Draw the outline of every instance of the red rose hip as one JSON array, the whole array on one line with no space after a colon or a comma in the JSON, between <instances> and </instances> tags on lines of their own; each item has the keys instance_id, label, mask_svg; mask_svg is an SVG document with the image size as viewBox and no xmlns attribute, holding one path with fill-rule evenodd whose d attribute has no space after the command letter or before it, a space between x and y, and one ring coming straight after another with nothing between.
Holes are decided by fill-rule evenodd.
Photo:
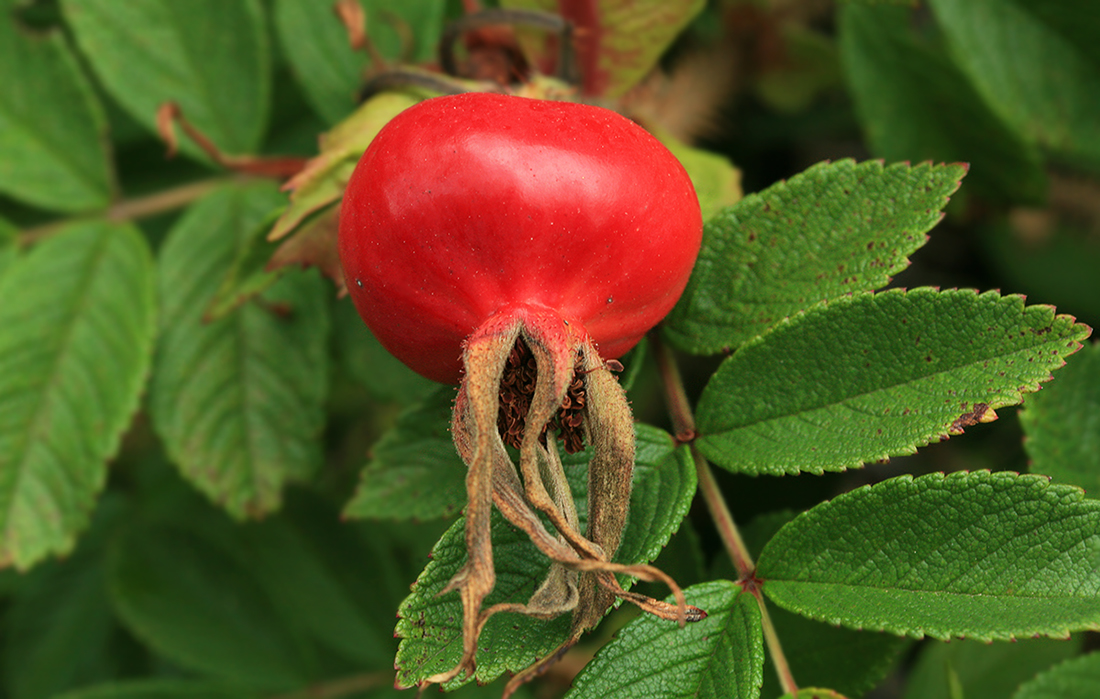
<instances>
[{"instance_id":1,"label":"red rose hip","mask_svg":"<svg viewBox=\"0 0 1100 699\"><path fill-rule=\"evenodd\" d=\"M339 252L351 296L365 321L385 348L423 376L446 383L460 382L451 429L457 450L467 465L466 563L446 589L460 591L463 608L463 654L456 667L426 680L441 683L474 668L478 634L489 615L508 610L543 618L573 612L571 644L600 619L618 595L665 619L698 620L706 614L685 604L676 584L652 566L615 563L629 505L634 459L634 431L629 406L608 362L629 350L672 309L686 285L701 242L701 211L690 179L676 158L645 130L614 112L591 106L482 93L428 99L398 115L381 130L362 157L349 182L340 213ZM528 602L481 607L495 583L489 517L493 504L553 562L548 576ZM558 453L559 440L568 452L590 446L587 527L583 533ZM615 572L669 583L679 602L672 606L621 588ZM513 679L512 688L546 665L538 663ZM506 443L520 450L518 468L504 447ZM540 512L553 524L553 533L544 526Z\"/></svg>"}]
</instances>

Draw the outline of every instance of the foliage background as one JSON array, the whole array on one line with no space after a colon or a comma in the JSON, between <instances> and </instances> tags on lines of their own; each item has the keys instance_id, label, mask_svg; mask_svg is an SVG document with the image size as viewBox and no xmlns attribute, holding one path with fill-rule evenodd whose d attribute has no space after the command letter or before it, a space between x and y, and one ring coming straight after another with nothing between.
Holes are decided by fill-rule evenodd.
<instances>
[{"instance_id":1,"label":"foliage background","mask_svg":"<svg viewBox=\"0 0 1100 699\"><path fill-rule=\"evenodd\" d=\"M299 0L154 2L0 0L0 560L0 697L300 697L308 686L345 696L391 694L394 614L448 522L429 517L462 506L460 471L451 502L402 502L404 521L340 519L372 447L371 470L449 452L448 436L401 410L434 390L388 358L317 271L292 272L232 316L204 323L210 305L286 196L265 177L230 175L183 138L181 156L167 161L156 133L156 109L169 98L227 153L311 157L319 135L349 114L371 58L351 51L326 2ZM940 225L891 285L1019 291L1095 327L1100 319L1100 23L1088 0L932 0L918 7L798 0L709 2L661 59L669 79L632 105L675 136L730 158L746 192L756 192L826 159L970 162L970 172ZM906 473L969 470L1041 471L1098 492L1097 361L1092 347L1070 359L1064 383L1079 395L1023 411L1028 443L1015 414L886 464L820 477L760 478L718 472L719 484L749 536L777 528L775 511L805 509L859 485ZM868 649L861 682L844 687L845 673L821 679L854 696L885 677L877 696L939 697L954 685L968 697L1007 697L1038 672L1095 644L1087 634L1066 642L1042 640L988 646L972 642ZM375 45L390 60L430 61L444 21L462 14L461 2L406 2L393 22L385 3L363 0ZM698 504L658 562L684 585L731 576L706 513ZM630 393L638 419L669 429L654 371L641 371ZM612 633L607 627L545 682L546 692L561 691L582 658ZM690 396L697 399L718 359L684 363ZM395 425L419 429L414 451L384 436ZM736 609L728 590L715 586L706 593ZM371 513L396 501L352 502ZM466 687L465 694L497 695L500 688ZM763 696L779 696L769 668ZM284 304L309 311L279 320ZM425 411L449 401L436 392ZM647 3L620 2L627 15ZM606 626L625 624L626 610Z\"/></svg>"}]
</instances>

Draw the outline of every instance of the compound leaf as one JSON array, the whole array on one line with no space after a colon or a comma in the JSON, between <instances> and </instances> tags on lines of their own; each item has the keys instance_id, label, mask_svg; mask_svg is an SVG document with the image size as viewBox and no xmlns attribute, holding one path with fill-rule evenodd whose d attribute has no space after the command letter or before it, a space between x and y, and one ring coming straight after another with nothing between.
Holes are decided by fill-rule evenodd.
<instances>
[{"instance_id":1,"label":"compound leaf","mask_svg":"<svg viewBox=\"0 0 1100 699\"><path fill-rule=\"evenodd\" d=\"M154 423L172 459L193 484L237 517L259 516L278 508L284 483L310 474L322 459L317 438L323 426L323 404L327 389L327 338L329 323L324 284L315 273L288 273L256 300L218 320L206 323L203 317L219 284L253 229L282 199L273 184L220 188L192 207L174 227L160 252L160 285L163 304L162 333L153 381L151 407Z\"/></svg>"},{"instance_id":2,"label":"compound leaf","mask_svg":"<svg viewBox=\"0 0 1100 699\"><path fill-rule=\"evenodd\" d=\"M917 447L962 432L965 427L995 419L995 408L1019 403L1023 392L1035 391L1091 331L1068 316L1056 316L1051 306L1025 306L1022 297L960 290L939 291L927 288L910 291L894 290L837 299L815 307L749 343L722 364L705 389L698 405L699 448L711 459L732 471L756 474L837 471L912 451Z\"/></svg>"},{"instance_id":3,"label":"compound leaf","mask_svg":"<svg viewBox=\"0 0 1100 699\"><path fill-rule=\"evenodd\" d=\"M1092 497L1100 497L1100 345L1092 344L1073 357L1059 374L1059 379L1028 399L1019 416L1026 436L1024 445L1031 459L1031 471L1051 476L1059 481L1082 487Z\"/></svg>"},{"instance_id":4,"label":"compound leaf","mask_svg":"<svg viewBox=\"0 0 1100 699\"><path fill-rule=\"evenodd\" d=\"M1094 652L1087 655L1066 661L1046 672L1020 687L1012 699L1090 699L1100 694L1100 653Z\"/></svg>"},{"instance_id":5,"label":"compound leaf","mask_svg":"<svg viewBox=\"0 0 1100 699\"><path fill-rule=\"evenodd\" d=\"M153 264L147 244L134 227L95 222L72 225L11 262L0 279L0 431L0 562L24 570L50 553L65 554L73 548L76 533L86 525L95 497L106 480L106 460L113 456L136 408L148 373L156 324Z\"/></svg>"},{"instance_id":6,"label":"compound leaf","mask_svg":"<svg viewBox=\"0 0 1100 699\"><path fill-rule=\"evenodd\" d=\"M623 628L618 634L577 677L567 699L602 698L612 696L631 696L652 699L688 697L734 699L756 699L760 693L764 656L760 613L756 600L732 582L714 581L693 586L683 591L688 602L708 611L707 619L682 627L644 614Z\"/></svg>"},{"instance_id":7,"label":"compound leaf","mask_svg":"<svg viewBox=\"0 0 1100 699\"><path fill-rule=\"evenodd\" d=\"M77 42L106 89L139 123L154 131L158 107L170 100L180 105L186 118L225 152L243 154L256 152L267 125L271 89L271 66L264 14L259 0L193 0L183 4L172 0L136 0L128 3L109 0L62 0L65 17L75 34ZM193 154L199 153L189 139L181 139L181 150Z\"/></svg>"},{"instance_id":8,"label":"compound leaf","mask_svg":"<svg viewBox=\"0 0 1100 699\"><path fill-rule=\"evenodd\" d=\"M466 468L456 452L449 431L449 415L455 392L453 387L440 387L420 403L403 412L392 430L386 433L372 449L372 459L363 471L357 491L343 513L346 517L361 518L427 519L452 516L466 504Z\"/></svg>"},{"instance_id":9,"label":"compound leaf","mask_svg":"<svg viewBox=\"0 0 1100 699\"><path fill-rule=\"evenodd\" d=\"M435 545L431 561L415 583L412 593L401 605L396 633L401 640L397 658L397 687L408 687L435 673L452 668L461 657L461 604L456 594L439 594L465 561L464 518L459 518ZM637 453L630 513L617 560L628 564L653 561L686 515L696 488L694 468L686 449L678 449L669 435L655 428L637 424ZM507 671L516 672L541 658L568 639L571 623L569 614L546 622L519 615L501 614L490 618L480 636L478 664L475 677L479 683L490 682ZM494 511L492 531L493 552L497 575L496 588L485 600L486 606L507 600L526 602L544 578L550 563L523 534ZM567 478L577 503L583 531L587 510L587 460L586 451L564 459ZM470 680L457 679L444 686L449 690Z\"/></svg>"},{"instance_id":10,"label":"compound leaf","mask_svg":"<svg viewBox=\"0 0 1100 699\"><path fill-rule=\"evenodd\" d=\"M43 208L65 211L78 211L107 206L112 188L112 175L106 140L106 121L103 111L88 82L60 33L55 31L37 37L14 21L14 0L0 0L0 85L4 86L0 93L0 189L18 199Z\"/></svg>"},{"instance_id":11,"label":"compound leaf","mask_svg":"<svg viewBox=\"0 0 1100 699\"><path fill-rule=\"evenodd\" d=\"M915 478L904 476L854 490L811 509L781 529L761 553L757 573L769 598L784 608L830 623L918 637L925 635L944 640L954 637L1001 640L1038 635L1065 636L1071 631L1100 628L1100 502L1086 499L1076 487L1053 485L1044 477L1003 472L957 472Z\"/></svg>"},{"instance_id":12,"label":"compound leaf","mask_svg":"<svg viewBox=\"0 0 1100 699\"><path fill-rule=\"evenodd\" d=\"M818 164L786 182L775 184L759 194L750 195L711 219L705 227L703 246L685 294L664 323L669 339L683 350L697 354L712 354L731 350L792 315L820 301L853 292L880 288L908 264L907 256L926 242L926 234L942 217L941 210L967 171L965 165L897 164L884 168L882 163L845 161Z\"/></svg>"}]
</instances>

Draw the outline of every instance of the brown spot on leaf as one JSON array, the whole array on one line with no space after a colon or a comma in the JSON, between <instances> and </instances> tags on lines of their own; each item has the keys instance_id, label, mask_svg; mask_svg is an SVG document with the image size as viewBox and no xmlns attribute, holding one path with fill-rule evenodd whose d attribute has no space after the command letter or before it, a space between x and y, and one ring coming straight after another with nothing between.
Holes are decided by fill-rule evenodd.
<instances>
[{"instance_id":1,"label":"brown spot on leaf","mask_svg":"<svg viewBox=\"0 0 1100 699\"><path fill-rule=\"evenodd\" d=\"M949 433L953 435L962 434L965 428L981 423L987 423L996 420L997 416L994 410L987 403L975 403L972 408L963 413L953 422L949 428ZM966 404L962 404L962 408L966 411Z\"/></svg>"}]
</instances>

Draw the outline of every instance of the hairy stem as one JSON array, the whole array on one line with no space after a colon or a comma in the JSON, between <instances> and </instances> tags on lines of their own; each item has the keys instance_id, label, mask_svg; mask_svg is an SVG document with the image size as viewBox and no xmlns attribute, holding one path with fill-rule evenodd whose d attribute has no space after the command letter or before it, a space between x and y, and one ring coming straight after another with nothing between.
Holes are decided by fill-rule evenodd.
<instances>
[{"instance_id":1,"label":"hairy stem","mask_svg":"<svg viewBox=\"0 0 1100 699\"><path fill-rule=\"evenodd\" d=\"M798 690L760 590L760 582L755 577L755 565L735 523L707 460L693 443L697 433L693 414L679 368L671 351L660 337L659 330L648 335L662 381L671 418L678 441L690 443L691 454L695 465L700 490L721 539L735 567L742 589L753 594L759 606L765 639L781 685L785 692L795 694Z\"/></svg>"}]
</instances>

